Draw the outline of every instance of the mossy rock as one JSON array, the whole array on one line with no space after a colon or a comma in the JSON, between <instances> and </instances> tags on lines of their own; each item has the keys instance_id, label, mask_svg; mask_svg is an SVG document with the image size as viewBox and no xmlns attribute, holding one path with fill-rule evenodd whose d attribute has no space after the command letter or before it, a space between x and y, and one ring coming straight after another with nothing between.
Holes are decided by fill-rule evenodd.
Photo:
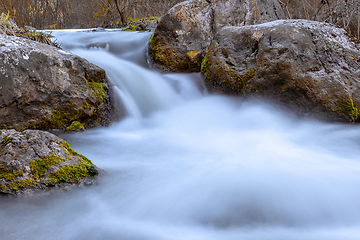
<instances>
[{"instance_id":1,"label":"mossy rock","mask_svg":"<svg viewBox=\"0 0 360 240\"><path fill-rule=\"evenodd\" d=\"M82 58L73 54L48 45L22 38L13 37L0 34L0 41L3 47L0 48L0 68L0 80L0 100L1 104L0 109L1 114L0 123L0 129L13 129L17 130L32 129L45 130L54 129L65 130L75 121L80 122L86 129L89 125L94 126L105 125L109 123L113 117L109 83L104 70ZM5 59L19 59L16 61L9 61Z\"/></svg>"},{"instance_id":2,"label":"mossy rock","mask_svg":"<svg viewBox=\"0 0 360 240\"><path fill-rule=\"evenodd\" d=\"M201 66L201 71L204 77L207 87L210 91L231 95L240 95L244 97L255 96L285 105L301 115L311 115L329 120L356 122L360 121L360 60L360 47L349 38L344 30L325 23L303 20L278 20L270 23L238 27L225 27L218 31L208 49Z\"/></svg>"},{"instance_id":3,"label":"mossy rock","mask_svg":"<svg viewBox=\"0 0 360 240\"><path fill-rule=\"evenodd\" d=\"M75 185L82 185L84 182L91 183L95 181L99 171L97 167L87 158L72 149L67 142L50 133L36 130L26 130L22 132L18 132L14 130L0 130L0 193L14 195L60 189Z\"/></svg>"},{"instance_id":4,"label":"mossy rock","mask_svg":"<svg viewBox=\"0 0 360 240\"><path fill-rule=\"evenodd\" d=\"M81 123L77 121L73 121L71 125L65 129L67 130L65 131L80 131L85 130L85 127Z\"/></svg>"},{"instance_id":5,"label":"mossy rock","mask_svg":"<svg viewBox=\"0 0 360 240\"><path fill-rule=\"evenodd\" d=\"M282 8L277 0L219 0L215 1L203 0L190 0L177 4L161 17L152 37L149 43L149 55L155 68L164 72L200 72L201 63L207 49L217 31L226 26L242 26L262 23L285 18Z\"/></svg>"}]
</instances>

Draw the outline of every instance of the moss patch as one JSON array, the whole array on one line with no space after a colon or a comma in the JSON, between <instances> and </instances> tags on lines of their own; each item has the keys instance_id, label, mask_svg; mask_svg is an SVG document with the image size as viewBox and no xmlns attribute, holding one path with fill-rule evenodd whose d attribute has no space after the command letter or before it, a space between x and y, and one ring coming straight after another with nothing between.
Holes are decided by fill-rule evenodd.
<instances>
[{"instance_id":1,"label":"moss patch","mask_svg":"<svg viewBox=\"0 0 360 240\"><path fill-rule=\"evenodd\" d=\"M65 182L71 184L80 182L80 179L91 176L97 175L98 171L89 159L75 151L63 140L59 145L65 152L66 157L62 158L53 154L30 161L28 166L24 166L21 170L9 169L6 168L0 163L0 194L17 194L18 191L30 188L36 189L37 188L44 188L44 183L48 186L54 186L61 182Z\"/></svg>"},{"instance_id":2,"label":"moss patch","mask_svg":"<svg viewBox=\"0 0 360 240\"><path fill-rule=\"evenodd\" d=\"M225 70L230 76L231 78L235 80L233 84L243 92L245 91L244 89L247 84L248 84L248 80L250 80L255 74L255 70L251 69L248 69L244 75L239 75L233 72L233 70Z\"/></svg>"},{"instance_id":3,"label":"moss patch","mask_svg":"<svg viewBox=\"0 0 360 240\"><path fill-rule=\"evenodd\" d=\"M72 149L67 142L63 141L62 145L67 151L70 158L75 156L81 158L79 159L78 160L78 164L72 165L66 165L57 169L56 172L50 175L46 182L50 185L54 185L58 183L63 181L73 183L77 182L80 179L86 177L90 175L96 175L99 173L98 172L95 168L90 160L81 154L80 154Z\"/></svg>"},{"instance_id":4,"label":"moss patch","mask_svg":"<svg viewBox=\"0 0 360 240\"><path fill-rule=\"evenodd\" d=\"M87 158L81 154L80 154L72 149L67 142L64 141L62 144L63 147L67 150L69 154L73 156L77 156L84 160L86 162L91 165L93 165L93 163Z\"/></svg>"},{"instance_id":5,"label":"moss patch","mask_svg":"<svg viewBox=\"0 0 360 240\"><path fill-rule=\"evenodd\" d=\"M69 121L69 117L66 113L55 110L53 111L51 111L51 124L52 124L58 127L66 127L66 123Z\"/></svg>"},{"instance_id":6,"label":"moss patch","mask_svg":"<svg viewBox=\"0 0 360 240\"><path fill-rule=\"evenodd\" d=\"M40 124L38 124L34 122L27 124L25 126L26 129L39 129L40 128Z\"/></svg>"},{"instance_id":7,"label":"moss patch","mask_svg":"<svg viewBox=\"0 0 360 240\"><path fill-rule=\"evenodd\" d=\"M16 191L22 189L27 188L34 185L35 183L36 182L32 179L29 178L25 179L16 180L10 183L5 185L5 189L10 189Z\"/></svg>"},{"instance_id":8,"label":"moss patch","mask_svg":"<svg viewBox=\"0 0 360 240\"><path fill-rule=\"evenodd\" d=\"M13 191L19 191L17 190L28 188L35 185L36 184L34 180L29 178L24 179L16 180L8 184L6 184L0 185L0 193L6 193L8 194L12 192Z\"/></svg>"},{"instance_id":9,"label":"moss patch","mask_svg":"<svg viewBox=\"0 0 360 240\"><path fill-rule=\"evenodd\" d=\"M36 159L30 162L31 173L32 173L34 177L38 179L39 178L43 176L44 176L46 170L50 167L60 162L64 161L64 159L53 154L49 155L51 156L46 156L42 158L38 159Z\"/></svg>"},{"instance_id":10,"label":"moss patch","mask_svg":"<svg viewBox=\"0 0 360 240\"><path fill-rule=\"evenodd\" d=\"M12 180L19 176L21 176L24 172L23 170L15 171L12 169L8 169L3 167L3 164L0 164L0 179Z\"/></svg>"},{"instance_id":11,"label":"moss patch","mask_svg":"<svg viewBox=\"0 0 360 240\"><path fill-rule=\"evenodd\" d=\"M65 165L65 166L58 168L55 173L51 174L47 180L47 183L58 183L62 181L69 182L73 183L80 179L85 177L88 176L88 171L86 167L85 166L75 165Z\"/></svg>"},{"instance_id":12,"label":"moss patch","mask_svg":"<svg viewBox=\"0 0 360 240\"><path fill-rule=\"evenodd\" d=\"M6 145L12 142L13 138L8 136L4 136L3 140L0 142L1 149L0 151L2 151Z\"/></svg>"},{"instance_id":13,"label":"moss patch","mask_svg":"<svg viewBox=\"0 0 360 240\"><path fill-rule=\"evenodd\" d=\"M104 90L105 83L93 82L92 81L88 83L87 87L93 89L93 93L96 98L97 98L99 102L102 102L104 100L105 96L105 88Z\"/></svg>"},{"instance_id":14,"label":"moss patch","mask_svg":"<svg viewBox=\"0 0 360 240\"><path fill-rule=\"evenodd\" d=\"M67 113L56 110L52 111L51 112L51 120L44 123L44 127L51 127L64 128L71 123L71 122L80 118L81 114L80 112L71 112L67 114Z\"/></svg>"},{"instance_id":15,"label":"moss patch","mask_svg":"<svg viewBox=\"0 0 360 240\"><path fill-rule=\"evenodd\" d=\"M159 41L157 37L155 35L155 31L153 32L148 45L149 47L150 52L156 62L163 63L164 63L164 58L161 53L161 50L159 46Z\"/></svg>"},{"instance_id":16,"label":"moss patch","mask_svg":"<svg viewBox=\"0 0 360 240\"><path fill-rule=\"evenodd\" d=\"M73 131L82 129L86 129L85 128L81 123L77 121L73 121L71 125L65 129L68 131Z\"/></svg>"},{"instance_id":17,"label":"moss patch","mask_svg":"<svg viewBox=\"0 0 360 240\"><path fill-rule=\"evenodd\" d=\"M148 44L149 50L150 55L154 61L155 62L160 65L164 66L173 70L175 69L178 70L188 71L190 65L189 61L186 60L186 56L181 57L181 53L179 53L175 50L167 45L166 43L161 45L159 40L156 36L154 31Z\"/></svg>"},{"instance_id":18,"label":"moss patch","mask_svg":"<svg viewBox=\"0 0 360 240\"><path fill-rule=\"evenodd\" d=\"M208 70L209 66L208 57L208 52L207 52L202 62L201 67L201 71L204 75L206 79L210 80L211 79L211 75L209 69Z\"/></svg>"},{"instance_id":19,"label":"moss patch","mask_svg":"<svg viewBox=\"0 0 360 240\"><path fill-rule=\"evenodd\" d=\"M340 103L337 110L343 115L348 118L353 122L355 122L360 115L360 110L356 107L355 107L352 99L351 98L345 103Z\"/></svg>"}]
</instances>

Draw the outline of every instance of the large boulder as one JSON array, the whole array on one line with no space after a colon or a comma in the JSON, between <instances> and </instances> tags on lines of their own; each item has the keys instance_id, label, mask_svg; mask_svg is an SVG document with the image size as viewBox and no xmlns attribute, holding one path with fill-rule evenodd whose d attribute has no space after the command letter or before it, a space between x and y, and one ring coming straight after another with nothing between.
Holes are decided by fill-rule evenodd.
<instances>
[{"instance_id":1,"label":"large boulder","mask_svg":"<svg viewBox=\"0 0 360 240\"><path fill-rule=\"evenodd\" d=\"M157 26L149 43L149 55L154 65L154 67L162 71L198 72L200 69L201 62L210 43L214 35L220 29L225 26L242 26L262 23L285 18L283 11L277 0L194 0L184 2L174 6L168 13L161 17Z\"/></svg>"},{"instance_id":2,"label":"large boulder","mask_svg":"<svg viewBox=\"0 0 360 240\"><path fill-rule=\"evenodd\" d=\"M205 77L207 85L210 90L229 94L258 95L269 97L293 106L297 106L302 110L320 114L333 119L345 119L351 121L356 121L360 114L360 48L346 34L345 30L323 23L304 20L281 20L263 24L239 27L224 27L215 36L204 59L201 69Z\"/></svg>"},{"instance_id":3,"label":"large boulder","mask_svg":"<svg viewBox=\"0 0 360 240\"><path fill-rule=\"evenodd\" d=\"M74 121L78 121L86 127L107 123L110 110L110 103L108 82L104 70L73 54L54 47L23 38L3 35L0 33L0 128L6 129L13 128L19 130L30 128L37 129L65 129Z\"/></svg>"},{"instance_id":4,"label":"large boulder","mask_svg":"<svg viewBox=\"0 0 360 240\"><path fill-rule=\"evenodd\" d=\"M95 181L94 176L98 174L98 169L89 159L71 149L65 141L50 133L44 131L34 130L26 130L22 132L18 132L15 130L0 130L0 193L5 194L12 194L31 193L35 191L40 192L47 190L54 190L66 188L72 185L91 184Z\"/></svg>"}]
</instances>

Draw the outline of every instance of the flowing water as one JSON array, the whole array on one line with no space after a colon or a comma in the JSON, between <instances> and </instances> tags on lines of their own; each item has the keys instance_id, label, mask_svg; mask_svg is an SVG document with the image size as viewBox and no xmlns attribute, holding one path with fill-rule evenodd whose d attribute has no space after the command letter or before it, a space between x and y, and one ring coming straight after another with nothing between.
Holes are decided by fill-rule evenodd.
<instances>
[{"instance_id":1,"label":"flowing water","mask_svg":"<svg viewBox=\"0 0 360 240\"><path fill-rule=\"evenodd\" d=\"M301 119L275 106L255 99L245 100L206 93L201 76L197 74L159 74L149 68L146 59L146 46L151 33L133 33L117 31L96 32L58 31L54 33L65 49L73 52L104 68L110 80L115 86L119 103L125 106L127 114L126 118L109 126L80 133L62 135L74 149L85 155L106 172L98 184L81 189L33 198L0 199L0 239L53 240L227 240L337 240L360 239L360 127L356 125L331 124L309 119Z\"/></svg>"}]
</instances>

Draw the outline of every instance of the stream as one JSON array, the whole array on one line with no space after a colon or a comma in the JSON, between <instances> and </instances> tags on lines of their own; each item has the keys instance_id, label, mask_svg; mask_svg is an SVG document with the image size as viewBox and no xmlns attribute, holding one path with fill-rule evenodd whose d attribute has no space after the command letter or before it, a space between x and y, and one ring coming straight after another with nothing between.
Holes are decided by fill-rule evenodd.
<instances>
[{"instance_id":1,"label":"stream","mask_svg":"<svg viewBox=\"0 0 360 240\"><path fill-rule=\"evenodd\" d=\"M0 198L0 240L242 240L360 240L360 125L329 123L307 118L301 118L280 107L258 99L244 99L207 93L200 74L160 74L149 67L145 49L152 33L123 32L115 30L99 32L75 30L61 30L52 32L65 50L70 51L105 69L116 93L118 106L124 106L127 117L106 127L97 128L79 133L61 135L75 150L91 159L93 163L106 172L96 185L70 191L30 198Z\"/></svg>"}]
</instances>

